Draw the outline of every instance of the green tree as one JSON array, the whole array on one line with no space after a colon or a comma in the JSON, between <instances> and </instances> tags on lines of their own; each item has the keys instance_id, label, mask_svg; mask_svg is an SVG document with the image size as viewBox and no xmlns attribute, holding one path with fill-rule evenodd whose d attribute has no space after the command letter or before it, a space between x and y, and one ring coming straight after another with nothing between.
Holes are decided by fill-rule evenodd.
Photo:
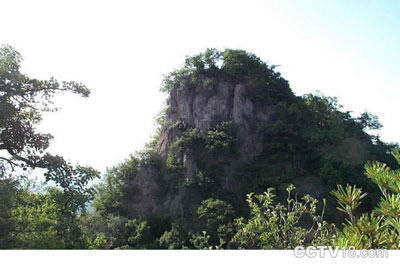
<instances>
[{"instance_id":1,"label":"green tree","mask_svg":"<svg viewBox=\"0 0 400 264\"><path fill-rule=\"evenodd\" d=\"M151 233L151 228L146 220L137 219L133 219L131 220L127 220L129 221L125 224L128 233L128 237L127 241L130 248L134 248L138 249L142 248L144 249L150 247L154 240L154 238Z\"/></svg>"},{"instance_id":2,"label":"green tree","mask_svg":"<svg viewBox=\"0 0 400 264\"><path fill-rule=\"evenodd\" d=\"M228 203L224 201L212 198L203 201L197 210L197 215L199 219L203 221L204 227L203 225L204 230L209 236L209 242L211 245L220 246L218 247L226 246L232 237L234 233L233 222L236 214L232 206Z\"/></svg>"},{"instance_id":3,"label":"green tree","mask_svg":"<svg viewBox=\"0 0 400 264\"><path fill-rule=\"evenodd\" d=\"M184 230L181 225L174 223L173 222L171 230L165 231L159 239L158 242L161 248L168 249L186 249L188 248L187 243L188 237L187 231Z\"/></svg>"},{"instance_id":4,"label":"green tree","mask_svg":"<svg viewBox=\"0 0 400 264\"><path fill-rule=\"evenodd\" d=\"M1 224L4 228L0 234L0 241L8 240L7 236L11 231L12 226L6 223L11 211L17 215L22 215L17 211L32 210L36 208L29 208L25 205L16 204L12 194L17 190L22 188L16 180L24 170L42 168L46 181L51 181L57 186L62 188L62 198L58 205L64 216L63 220L72 219L76 211L84 209L87 201L91 199L94 193L93 188L88 188L87 184L99 174L95 169L78 165L73 165L60 156L52 155L46 151L49 146L52 135L38 132L37 127L41 120L43 112L55 111L59 110L52 105L54 96L63 92L69 92L88 97L90 92L84 85L74 82L59 82L53 78L46 80L40 80L31 78L20 72L22 57L15 49L7 45L2 45L0 49L0 168L1 172L0 185L3 190L0 196L2 201ZM15 180L3 179L5 174ZM14 223L13 228L22 229ZM69 247L68 242L65 246Z\"/></svg>"},{"instance_id":5,"label":"green tree","mask_svg":"<svg viewBox=\"0 0 400 264\"><path fill-rule=\"evenodd\" d=\"M66 201L65 193L63 191L53 187L48 187L45 193L35 193L26 189L20 194L18 204L11 210L12 220L15 224L15 229L12 236L16 239L16 247L28 249L64 249L81 248L85 247L80 228L78 226L78 221L77 216L78 212L78 208L71 207Z\"/></svg>"},{"instance_id":6,"label":"green tree","mask_svg":"<svg viewBox=\"0 0 400 264\"><path fill-rule=\"evenodd\" d=\"M45 152L49 146L52 135L37 132L37 125L42 119L42 113L48 111L55 111L58 109L52 106L53 102L52 100L55 95L61 92L70 92L78 94L84 97L88 97L90 92L84 85L74 82L59 82L53 78L49 80L43 80L33 79L20 72L22 57L17 51L10 46L4 45L0 47L0 161L3 166L7 166L13 170L17 168L27 169L28 168L42 168L46 170L45 175L47 181L52 180L58 185L75 193L83 191L83 186L87 184L90 180L97 176L97 172L90 168L79 166L73 166L69 163L59 156L54 156Z\"/></svg>"},{"instance_id":7,"label":"green tree","mask_svg":"<svg viewBox=\"0 0 400 264\"><path fill-rule=\"evenodd\" d=\"M127 232L126 223L129 221L126 217L109 214L101 214L98 212L85 212L79 216L79 224L81 229L88 248L95 249L111 249L127 245Z\"/></svg>"}]
</instances>

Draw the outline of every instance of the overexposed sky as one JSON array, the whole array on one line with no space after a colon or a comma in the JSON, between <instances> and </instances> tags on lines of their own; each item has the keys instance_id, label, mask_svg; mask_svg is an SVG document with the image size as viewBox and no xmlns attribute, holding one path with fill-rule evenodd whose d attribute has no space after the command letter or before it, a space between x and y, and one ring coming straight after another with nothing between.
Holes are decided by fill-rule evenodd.
<instances>
[{"instance_id":1,"label":"overexposed sky","mask_svg":"<svg viewBox=\"0 0 400 264\"><path fill-rule=\"evenodd\" d=\"M320 90L324 95L337 96L346 109L357 113L367 110L379 116L384 126L380 134L384 140L400 142L399 107L400 87L400 1L392 0L338 0L334 1L316 0L267 0L261 1L185 0L143 1L34 0L0 0L0 44L12 44L24 56L23 71L32 77L47 79L52 76L62 80L73 80L82 82L92 89L92 96L86 100L73 95L60 98L56 102L63 108L58 113L46 114L41 130L54 134L55 138L50 149L54 153L62 154L68 159L103 170L125 159L129 154L141 149L154 130L154 117L160 110L165 97L158 91L162 76L182 64L185 57L202 51L207 47L244 49L257 55L271 64L280 65L279 69L297 95Z\"/></svg>"}]
</instances>

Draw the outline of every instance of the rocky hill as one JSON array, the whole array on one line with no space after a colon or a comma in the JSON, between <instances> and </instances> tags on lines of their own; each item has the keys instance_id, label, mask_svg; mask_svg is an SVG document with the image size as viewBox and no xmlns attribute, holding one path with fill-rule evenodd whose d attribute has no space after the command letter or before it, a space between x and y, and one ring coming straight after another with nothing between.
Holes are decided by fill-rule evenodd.
<instances>
[{"instance_id":1,"label":"rocky hill","mask_svg":"<svg viewBox=\"0 0 400 264\"><path fill-rule=\"evenodd\" d=\"M175 219L183 219L193 222L197 208L202 200L212 197L226 201L233 205L238 214L246 214L244 199L246 193L263 191L268 187L275 187L278 192L286 187L288 183L294 183L300 195L310 193L318 198L329 197L328 193L336 183L357 183L366 189L370 188L362 176L364 161L375 159L390 162L390 157L386 154L390 146L384 144L377 138L371 136L364 131L376 124L376 120L369 114L354 119L348 112L342 112L335 99L310 95L298 97L293 94L288 83L273 67L268 65L255 56L244 51L232 50L219 51L210 49L200 55L188 57L183 68L172 73L165 78L162 90L168 94L167 107L160 121L160 129L156 139L137 161L135 169L129 172L123 183L126 192L121 203L128 215L135 217L142 215L166 216Z\"/></svg>"}]
</instances>

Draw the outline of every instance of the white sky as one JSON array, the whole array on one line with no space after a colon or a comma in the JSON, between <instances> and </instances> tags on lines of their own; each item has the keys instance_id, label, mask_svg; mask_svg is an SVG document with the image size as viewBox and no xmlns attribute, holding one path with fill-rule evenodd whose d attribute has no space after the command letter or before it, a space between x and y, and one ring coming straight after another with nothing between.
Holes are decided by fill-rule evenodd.
<instances>
[{"instance_id":1,"label":"white sky","mask_svg":"<svg viewBox=\"0 0 400 264\"><path fill-rule=\"evenodd\" d=\"M63 107L60 112L46 115L42 129L56 136L50 150L54 153L59 153L71 160L102 170L123 160L131 153L142 148L154 129L153 119L161 108L164 97L159 91L162 75L181 65L185 56L197 53L208 47L221 48L239 48L252 52L272 64L281 65L279 69L298 95L319 90L325 95L337 96L346 109L358 112L366 110L378 115L384 126L381 135L384 140L400 142L398 115L399 87L400 83L399 52L400 6L397 1L312 1L308 0L300 1L217 1L170 1L82 1L41 1L0 0L0 43L12 44L24 57L23 71L33 77L46 79L53 76L61 80L73 80L85 83L93 92L88 100L71 96L61 98L56 102Z\"/></svg>"}]
</instances>

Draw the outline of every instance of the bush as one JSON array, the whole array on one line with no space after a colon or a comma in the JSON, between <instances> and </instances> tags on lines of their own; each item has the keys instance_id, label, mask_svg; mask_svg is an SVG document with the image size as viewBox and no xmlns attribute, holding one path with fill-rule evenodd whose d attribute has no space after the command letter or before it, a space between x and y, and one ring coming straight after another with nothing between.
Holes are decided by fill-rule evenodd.
<instances>
[{"instance_id":1,"label":"bush","mask_svg":"<svg viewBox=\"0 0 400 264\"><path fill-rule=\"evenodd\" d=\"M323 220L323 214L317 214L317 200L308 195L304 196L301 203L296 197L291 197L291 193L295 188L291 184L287 189L288 196L286 205L279 204L274 204L274 198L273 189L269 188L265 193L259 195L249 194L247 197L247 201L250 208L251 217L249 219L239 218L235 220L236 224L237 232L232 240L239 248L248 249L292 249L300 245L329 245L335 230L334 226L329 224ZM308 228L305 227L307 223L303 222L307 216L310 221Z\"/></svg>"}]
</instances>

